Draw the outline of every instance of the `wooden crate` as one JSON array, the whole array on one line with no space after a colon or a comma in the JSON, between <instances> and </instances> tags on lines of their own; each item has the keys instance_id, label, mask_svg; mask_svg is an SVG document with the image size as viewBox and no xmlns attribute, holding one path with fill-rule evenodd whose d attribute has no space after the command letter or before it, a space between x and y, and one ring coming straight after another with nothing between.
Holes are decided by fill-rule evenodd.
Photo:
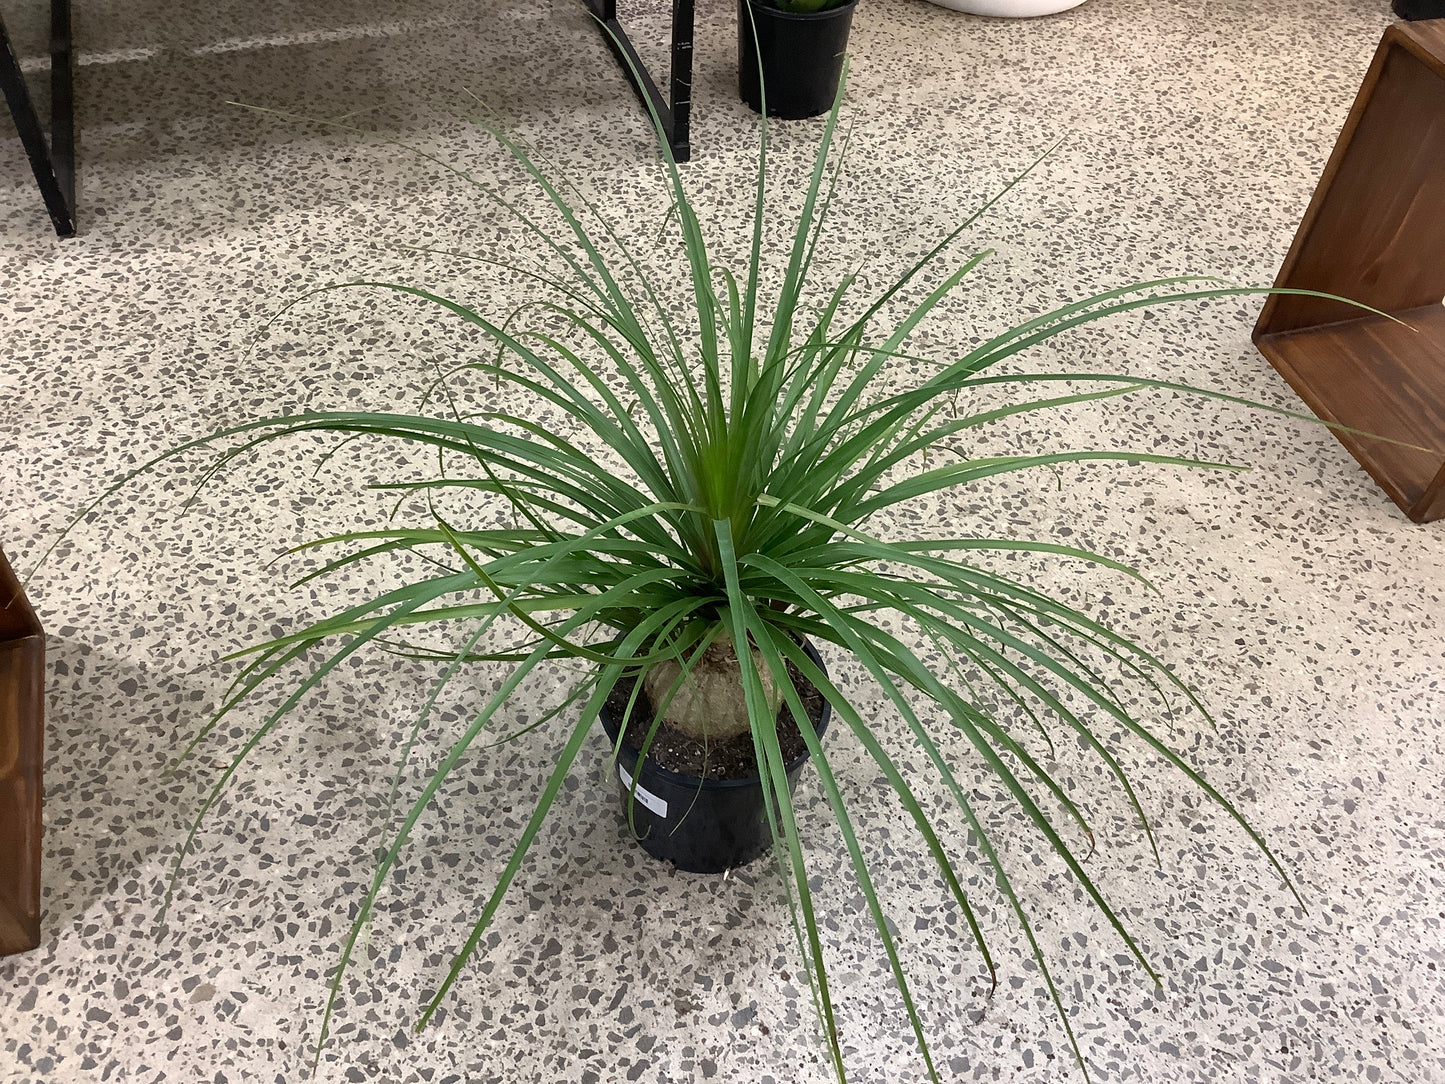
<instances>
[{"instance_id":1,"label":"wooden crate","mask_svg":"<svg viewBox=\"0 0 1445 1084\"><path fill-rule=\"evenodd\" d=\"M1351 298L1395 317L1406 326L1335 301L1297 296L1269 296L1254 331L1254 343L1320 418L1418 447L1413 448L1335 430L1342 443L1411 519L1421 523L1445 517L1445 224L1445 20L1395 23L1385 34L1278 277L1275 286L1316 290Z\"/></svg>"},{"instance_id":2,"label":"wooden crate","mask_svg":"<svg viewBox=\"0 0 1445 1084\"><path fill-rule=\"evenodd\" d=\"M0 956L27 950L40 944L40 884L44 679L44 639L41 628L6 559L0 551Z\"/></svg>"}]
</instances>

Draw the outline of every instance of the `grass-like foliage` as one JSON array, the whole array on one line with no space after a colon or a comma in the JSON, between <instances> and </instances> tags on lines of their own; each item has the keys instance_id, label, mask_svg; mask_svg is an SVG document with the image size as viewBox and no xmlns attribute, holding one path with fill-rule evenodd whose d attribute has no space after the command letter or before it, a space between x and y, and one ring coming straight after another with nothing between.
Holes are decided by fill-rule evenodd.
<instances>
[{"instance_id":1,"label":"grass-like foliage","mask_svg":"<svg viewBox=\"0 0 1445 1084\"><path fill-rule=\"evenodd\" d=\"M211 730L241 700L293 674L282 702L256 727L209 794L182 850L249 752L329 673L361 649L406 641L409 629L452 623L454 644L405 754L446 683L471 664L505 666L505 676L396 819L342 949L316 1051L324 1043L338 989L381 889L446 780L493 738L491 723L548 660L582 660L590 676L559 704L523 706L537 725L557 728L556 746L522 833L419 1023L425 1024L462 973L527 856L610 691L665 658L687 668L719 637L757 649L735 652L782 877L827 1047L840 1081L846 1072L809 864L760 667L768 669L796 720L808 718L786 662L824 694L837 721L829 746L862 749L912 821L991 972L995 964L958 860L970 853L1028 940L1076 1057L1085 1065L1022 887L1017 886L994 833L1031 828L1059 858L1142 968L1154 976L1143 951L1083 864L1094 837L1074 790L1030 746L1060 732L1100 759L1153 844L1151 829L1108 733L1127 733L1220 806L1269 855L1240 813L1129 709L1115 682L1138 682L1146 701L1166 692L1200 709L1193 693L1155 656L1067 605L997 571L985 556L1013 550L1091 562L1138 576L1109 558L1062 545L963 532L956 537L910 537L888 513L918 499L1007 474L1093 459L1232 470L1226 465L1137 452L1061 450L1006 456L971 454L974 432L1002 418L1176 384L1095 373L1020 373L1000 364L1067 329L1137 308L1241 293L1206 279L1167 279L1104 292L1028 320L956 356L937 360L912 387L898 377L912 331L988 254L943 263L968 219L877 295L861 300L855 274L815 283L815 256L838 174L837 106L826 122L789 245L765 252L769 211L766 121L758 160L750 248L741 268L716 264L678 170L659 140L690 302L682 319L621 236L577 189L554 177L508 135L497 133L556 211L550 226L499 196L557 272L528 269L538 300L520 312L491 314L407 284L345 283L419 298L484 335L491 345L465 367L566 422L457 402L441 384L431 413L309 413L243 425L198 442L219 450L212 471L254 446L293 434L382 437L435 452L436 478L395 483L412 496L459 488L506 513L484 529L451 520L426 498L421 521L324 539L315 544L341 548L317 575L403 554L415 579L251 651ZM923 1057L937 1080L920 1016L854 821L862 812L810 727L801 732ZM840 687L801 650L801 638L856 659L870 681L863 691ZM1018 808L1005 830L977 813L974 775L988 772ZM930 769L925 781L893 759L901 741ZM890 709L870 718L854 702L881 692ZM921 789L948 796L947 809L921 799Z\"/></svg>"}]
</instances>

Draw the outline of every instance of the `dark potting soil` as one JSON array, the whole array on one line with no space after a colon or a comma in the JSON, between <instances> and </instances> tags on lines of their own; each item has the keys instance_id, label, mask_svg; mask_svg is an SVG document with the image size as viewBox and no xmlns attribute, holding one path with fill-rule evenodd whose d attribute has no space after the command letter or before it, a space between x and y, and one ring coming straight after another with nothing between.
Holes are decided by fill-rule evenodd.
<instances>
[{"instance_id":1,"label":"dark potting soil","mask_svg":"<svg viewBox=\"0 0 1445 1084\"><path fill-rule=\"evenodd\" d=\"M752 733L747 731L725 742L706 744L664 724L658 728L648 749L648 757L662 767L675 772L710 779L733 779L759 774ZM654 713L645 691L639 691L624 736L624 743L639 752L651 727ZM778 714L777 733L784 760L790 761L808 751L790 707L783 703ZM825 697L788 662L787 669L815 731L822 719ZM621 718L631 696L636 679L625 679L618 682L607 698L606 708L613 718Z\"/></svg>"}]
</instances>

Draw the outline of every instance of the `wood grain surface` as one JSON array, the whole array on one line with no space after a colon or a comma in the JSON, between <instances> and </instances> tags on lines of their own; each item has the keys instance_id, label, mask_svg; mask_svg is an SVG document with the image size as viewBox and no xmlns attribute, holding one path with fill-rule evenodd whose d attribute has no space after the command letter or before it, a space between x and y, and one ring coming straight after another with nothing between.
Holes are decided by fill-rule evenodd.
<instances>
[{"instance_id":1,"label":"wood grain surface","mask_svg":"<svg viewBox=\"0 0 1445 1084\"><path fill-rule=\"evenodd\" d=\"M1402 324L1328 298L1276 295L1267 299L1253 336L1258 347L1320 417L1388 439L1380 441L1336 429L1336 435L1399 506L1417 523L1445 517L1445 268L1445 19L1421 23L1398 23L1387 30L1277 279L1276 287L1317 291L1345 297L1395 316Z\"/></svg>"}]
</instances>

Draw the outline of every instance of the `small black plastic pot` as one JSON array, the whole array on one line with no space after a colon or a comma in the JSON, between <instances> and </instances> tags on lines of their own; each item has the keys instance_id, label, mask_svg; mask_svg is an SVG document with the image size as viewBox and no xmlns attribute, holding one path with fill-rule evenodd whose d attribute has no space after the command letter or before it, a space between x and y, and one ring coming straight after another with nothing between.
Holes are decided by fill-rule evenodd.
<instances>
[{"instance_id":1,"label":"small black plastic pot","mask_svg":"<svg viewBox=\"0 0 1445 1084\"><path fill-rule=\"evenodd\" d=\"M633 820L640 845L652 856L669 861L686 872L719 873L741 866L763 855L771 846L771 833L767 823L763 782L758 774L732 779L708 779L664 769L649 758L642 758L641 775L637 776L638 753L623 742L617 761L618 785L624 821L631 796L631 781L637 779ZM616 743L622 721L604 708L599 718L610 741ZM786 764L788 780L791 791L809 758L805 753ZM822 717L814 732L821 740L831 718L831 706L824 699ZM803 644L806 654L821 669L824 664L811 644Z\"/></svg>"},{"instance_id":2,"label":"small black plastic pot","mask_svg":"<svg viewBox=\"0 0 1445 1084\"><path fill-rule=\"evenodd\" d=\"M1445 18L1445 0L1393 0L1392 7L1394 13L1401 19L1412 21L1420 21L1441 18Z\"/></svg>"},{"instance_id":3,"label":"small black plastic pot","mask_svg":"<svg viewBox=\"0 0 1445 1084\"><path fill-rule=\"evenodd\" d=\"M856 0L821 12L799 13L785 11L754 0L739 0L738 22L739 88L742 99L755 111L762 112L759 61L767 99L767 115L787 119L799 119L828 113L836 96Z\"/></svg>"}]
</instances>

